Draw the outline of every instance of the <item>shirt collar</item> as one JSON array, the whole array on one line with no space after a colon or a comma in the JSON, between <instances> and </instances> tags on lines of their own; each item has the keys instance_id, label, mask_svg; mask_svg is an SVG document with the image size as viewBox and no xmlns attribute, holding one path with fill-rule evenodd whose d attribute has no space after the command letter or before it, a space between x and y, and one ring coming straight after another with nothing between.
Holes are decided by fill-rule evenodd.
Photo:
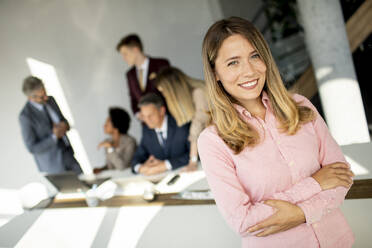
<instances>
[{"instance_id":1,"label":"shirt collar","mask_svg":"<svg viewBox=\"0 0 372 248\"><path fill-rule=\"evenodd\" d=\"M32 101L29 100L29 103L34 107L40 111L43 111L43 104L42 104Z\"/></svg>"},{"instance_id":2,"label":"shirt collar","mask_svg":"<svg viewBox=\"0 0 372 248\"><path fill-rule=\"evenodd\" d=\"M250 112L242 106L238 104L233 104L236 110L242 115L247 117L252 118L252 116ZM265 108L268 109L270 109L270 103L269 98L266 92L267 91L262 91L262 94L261 99Z\"/></svg>"},{"instance_id":3,"label":"shirt collar","mask_svg":"<svg viewBox=\"0 0 372 248\"><path fill-rule=\"evenodd\" d=\"M157 132L161 132L164 134L162 135L167 134L167 130L168 124L167 119L168 119L167 115L165 115L163 121L161 128L155 128L155 131Z\"/></svg>"},{"instance_id":4,"label":"shirt collar","mask_svg":"<svg viewBox=\"0 0 372 248\"><path fill-rule=\"evenodd\" d=\"M148 68L149 64L149 58L147 57L145 57L145 59L141 66L138 68L136 69L139 70L139 69L146 70Z\"/></svg>"}]
</instances>

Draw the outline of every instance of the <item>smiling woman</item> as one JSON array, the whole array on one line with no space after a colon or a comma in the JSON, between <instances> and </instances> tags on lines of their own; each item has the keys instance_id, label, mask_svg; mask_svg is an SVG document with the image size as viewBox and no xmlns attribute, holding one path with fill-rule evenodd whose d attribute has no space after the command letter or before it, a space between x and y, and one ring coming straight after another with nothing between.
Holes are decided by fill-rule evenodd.
<instances>
[{"instance_id":1,"label":"smiling woman","mask_svg":"<svg viewBox=\"0 0 372 248\"><path fill-rule=\"evenodd\" d=\"M257 100L259 104L259 97L265 84L266 76L266 66L258 53L248 40L241 35L236 34L227 38L223 43L219 51L219 55L216 60L216 79L221 82L224 88L231 96L242 104L245 108L254 110ZM260 110L256 108L256 112L260 112Z\"/></svg>"},{"instance_id":2,"label":"smiling woman","mask_svg":"<svg viewBox=\"0 0 372 248\"><path fill-rule=\"evenodd\" d=\"M243 247L351 247L355 238L339 208L352 182L353 175L339 147L330 134L324 121L315 108L305 97L298 95L290 95L285 88L268 46L263 37L251 23L241 18L232 17L217 22L210 27L203 41L203 59L205 76L209 98L210 121L211 125L202 132L198 140L198 148L203 168L219 209L229 225L243 237L242 242Z\"/></svg>"}]
</instances>

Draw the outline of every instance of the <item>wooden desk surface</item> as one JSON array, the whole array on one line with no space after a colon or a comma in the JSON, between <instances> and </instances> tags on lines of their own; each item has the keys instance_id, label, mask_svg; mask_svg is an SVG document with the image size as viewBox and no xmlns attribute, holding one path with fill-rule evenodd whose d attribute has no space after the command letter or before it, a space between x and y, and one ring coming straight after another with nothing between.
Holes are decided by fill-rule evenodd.
<instances>
[{"instance_id":1,"label":"wooden desk surface","mask_svg":"<svg viewBox=\"0 0 372 248\"><path fill-rule=\"evenodd\" d=\"M171 194L165 194L157 195L154 201L149 202L145 201L142 197L138 196L116 196L105 201L99 203L99 207L109 207L132 206L147 206L160 205L164 206L187 205L198 205L215 204L215 200L196 200L174 199L171 197L178 194L174 193ZM361 199L372 198L372 179L366 179L362 180L355 180L353 185L347 194L346 199ZM77 199L55 199L47 208L68 208L83 207L87 207L87 205L84 198Z\"/></svg>"},{"instance_id":2,"label":"wooden desk surface","mask_svg":"<svg viewBox=\"0 0 372 248\"><path fill-rule=\"evenodd\" d=\"M372 179L364 179L360 180L355 180L354 183L346 196L346 199L361 199L372 198Z\"/></svg>"},{"instance_id":3,"label":"wooden desk surface","mask_svg":"<svg viewBox=\"0 0 372 248\"><path fill-rule=\"evenodd\" d=\"M145 200L140 196L115 196L107 200L100 202L99 207L109 207L132 206L149 206L160 205L164 206L175 205L198 205L215 204L215 200L192 200L178 199L174 199L171 197L177 195L177 193L173 193L169 194L163 194L157 195L153 201L149 202ZM47 208L65 208L84 207L88 207L86 203L85 198L81 198L77 199L55 199Z\"/></svg>"}]
</instances>

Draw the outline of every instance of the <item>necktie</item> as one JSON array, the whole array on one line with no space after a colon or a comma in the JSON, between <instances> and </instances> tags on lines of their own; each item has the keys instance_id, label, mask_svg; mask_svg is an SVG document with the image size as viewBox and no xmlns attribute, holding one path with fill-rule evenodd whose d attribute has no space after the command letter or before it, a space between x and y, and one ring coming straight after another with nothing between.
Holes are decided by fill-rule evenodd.
<instances>
[{"instance_id":1,"label":"necktie","mask_svg":"<svg viewBox=\"0 0 372 248\"><path fill-rule=\"evenodd\" d=\"M139 69L138 72L139 75L138 76L139 85L142 92L145 90L143 79L143 69Z\"/></svg>"},{"instance_id":2,"label":"necktie","mask_svg":"<svg viewBox=\"0 0 372 248\"><path fill-rule=\"evenodd\" d=\"M53 122L51 117L47 109L46 105L43 105L43 110L49 122L51 127L53 127Z\"/></svg>"},{"instance_id":3,"label":"necktie","mask_svg":"<svg viewBox=\"0 0 372 248\"><path fill-rule=\"evenodd\" d=\"M68 147L69 145L69 141L68 141L66 136L61 137L63 138L58 139L57 144L64 149ZM43 109L45 113L52 128L53 128L54 124L54 123L51 117L46 105L43 105Z\"/></svg>"},{"instance_id":4,"label":"necktie","mask_svg":"<svg viewBox=\"0 0 372 248\"><path fill-rule=\"evenodd\" d=\"M162 144L160 144L164 147L165 147L166 141L166 139L164 139L163 133L164 132L160 131L158 132L160 137L161 141Z\"/></svg>"}]
</instances>

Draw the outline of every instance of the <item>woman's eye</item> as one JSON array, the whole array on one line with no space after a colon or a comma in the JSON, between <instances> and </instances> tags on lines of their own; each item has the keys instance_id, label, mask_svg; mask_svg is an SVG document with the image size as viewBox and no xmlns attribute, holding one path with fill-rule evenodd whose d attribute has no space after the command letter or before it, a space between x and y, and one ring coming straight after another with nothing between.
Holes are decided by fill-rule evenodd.
<instances>
[{"instance_id":1,"label":"woman's eye","mask_svg":"<svg viewBox=\"0 0 372 248\"><path fill-rule=\"evenodd\" d=\"M257 53L258 54L254 54L250 57L253 58L260 58L259 54Z\"/></svg>"},{"instance_id":2,"label":"woman's eye","mask_svg":"<svg viewBox=\"0 0 372 248\"><path fill-rule=\"evenodd\" d=\"M238 61L232 61L228 63L228 67L229 66L233 65L238 64Z\"/></svg>"}]
</instances>

